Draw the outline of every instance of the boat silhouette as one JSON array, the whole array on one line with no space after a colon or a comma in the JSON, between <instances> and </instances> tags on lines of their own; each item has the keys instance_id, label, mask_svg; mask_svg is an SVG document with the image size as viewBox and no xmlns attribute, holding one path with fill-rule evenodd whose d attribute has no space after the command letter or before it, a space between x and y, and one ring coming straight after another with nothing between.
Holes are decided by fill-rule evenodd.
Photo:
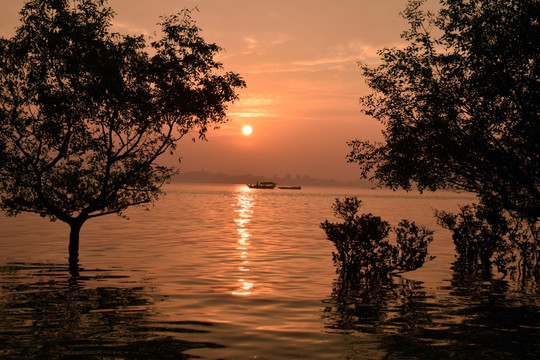
<instances>
[{"instance_id":1,"label":"boat silhouette","mask_svg":"<svg viewBox=\"0 0 540 360\"><path fill-rule=\"evenodd\" d=\"M247 184L248 187L254 189L273 189L275 188L277 184L273 182L261 182L257 181L257 183L253 184Z\"/></svg>"}]
</instances>

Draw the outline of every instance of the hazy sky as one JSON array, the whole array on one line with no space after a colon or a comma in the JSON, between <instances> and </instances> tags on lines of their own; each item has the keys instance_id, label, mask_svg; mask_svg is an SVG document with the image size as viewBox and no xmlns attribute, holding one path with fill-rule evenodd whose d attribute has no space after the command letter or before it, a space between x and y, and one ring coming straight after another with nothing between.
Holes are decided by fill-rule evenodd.
<instances>
[{"instance_id":1,"label":"hazy sky","mask_svg":"<svg viewBox=\"0 0 540 360\"><path fill-rule=\"evenodd\" d=\"M240 100L229 108L230 121L219 129L208 133L208 142L192 142L187 138L179 147L183 170L219 171L231 174L275 175L296 174L322 178L349 180L359 178L359 172L354 165L346 163L347 141L355 138L366 139L380 139L380 126L376 121L361 114L358 98L368 93L357 62L362 61L371 63L377 61L376 50L399 45L401 32L408 26L399 14L405 7L406 0L140 0L109 0L109 4L116 12L113 30L122 33L144 33L150 35L160 28L156 25L160 16L179 12L183 8L199 7L193 16L207 42L214 42L225 49L219 56L226 69L240 73L247 83L247 88L240 91ZM13 34L23 0L0 0L0 34L5 37ZM249 136L242 135L241 129L245 124L253 126L253 133Z\"/></svg>"}]
</instances>

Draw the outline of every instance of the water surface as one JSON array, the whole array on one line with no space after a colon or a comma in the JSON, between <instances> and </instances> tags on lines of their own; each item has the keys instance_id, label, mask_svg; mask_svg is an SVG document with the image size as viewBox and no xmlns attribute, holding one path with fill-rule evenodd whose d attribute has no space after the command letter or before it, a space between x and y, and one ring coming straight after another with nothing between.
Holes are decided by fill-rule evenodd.
<instances>
[{"instance_id":1,"label":"water surface","mask_svg":"<svg viewBox=\"0 0 540 360\"><path fill-rule=\"evenodd\" d=\"M120 358L297 359L490 358L535 358L540 354L538 303L535 295L519 292L513 281L482 279L452 270L454 252L450 233L434 224L433 209L455 211L458 205L475 201L470 195L451 193L420 194L366 189L308 188L300 190L250 190L244 185L216 185L172 184L167 187L167 195L148 211L133 208L125 212L129 220L114 215L91 220L82 228L80 256L82 270L80 279L70 279L67 269L67 224L49 222L37 216L23 215L16 218L0 217L0 358ZM420 269L396 278L392 286L349 294L337 285L332 256L333 246L319 227L320 222L333 217L331 206L335 198L356 194L364 203L363 211L373 213L395 225L404 217L437 231L429 252L437 258Z\"/></svg>"}]
</instances>

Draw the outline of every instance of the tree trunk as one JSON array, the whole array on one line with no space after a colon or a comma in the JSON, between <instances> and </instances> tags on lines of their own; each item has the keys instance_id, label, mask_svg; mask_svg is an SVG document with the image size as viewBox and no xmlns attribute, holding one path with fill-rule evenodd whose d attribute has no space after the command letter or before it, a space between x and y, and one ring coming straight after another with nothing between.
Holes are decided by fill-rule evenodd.
<instances>
[{"instance_id":1,"label":"tree trunk","mask_svg":"<svg viewBox=\"0 0 540 360\"><path fill-rule=\"evenodd\" d=\"M73 276L79 276L78 258L79 256L79 238L80 230L84 222L85 221L75 220L69 223L70 227L69 245L68 250L69 248L69 260L70 274Z\"/></svg>"}]
</instances>

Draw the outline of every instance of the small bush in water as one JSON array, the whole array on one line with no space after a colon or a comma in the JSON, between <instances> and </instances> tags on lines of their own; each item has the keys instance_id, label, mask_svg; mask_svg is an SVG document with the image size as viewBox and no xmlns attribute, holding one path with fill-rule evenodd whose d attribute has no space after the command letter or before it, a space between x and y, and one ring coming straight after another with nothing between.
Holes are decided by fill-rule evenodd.
<instances>
[{"instance_id":1,"label":"small bush in water","mask_svg":"<svg viewBox=\"0 0 540 360\"><path fill-rule=\"evenodd\" d=\"M342 201L337 198L333 206L335 216L342 219L343 223L332 223L327 220L321 223L321 227L326 233L328 239L334 243L337 251L333 253L333 258L342 281L383 282L389 281L391 273L415 270L423 265L426 260L428 244L432 241L433 232L406 220L402 220L396 228L391 228L389 223L370 213L358 215L358 211L362 202L355 197L348 197ZM390 232L394 232L396 236L395 244L390 243L388 239Z\"/></svg>"},{"instance_id":2,"label":"small bush in water","mask_svg":"<svg viewBox=\"0 0 540 360\"><path fill-rule=\"evenodd\" d=\"M440 211L435 213L439 224L451 231L457 255L457 261L455 265L470 272L480 270L489 275L494 264L500 273L505 274L517 271L522 280L529 279L539 282L540 276L540 220L535 216L527 217L506 211L498 202L484 199L477 204L466 205L460 207L460 212L456 214Z\"/></svg>"}]
</instances>

